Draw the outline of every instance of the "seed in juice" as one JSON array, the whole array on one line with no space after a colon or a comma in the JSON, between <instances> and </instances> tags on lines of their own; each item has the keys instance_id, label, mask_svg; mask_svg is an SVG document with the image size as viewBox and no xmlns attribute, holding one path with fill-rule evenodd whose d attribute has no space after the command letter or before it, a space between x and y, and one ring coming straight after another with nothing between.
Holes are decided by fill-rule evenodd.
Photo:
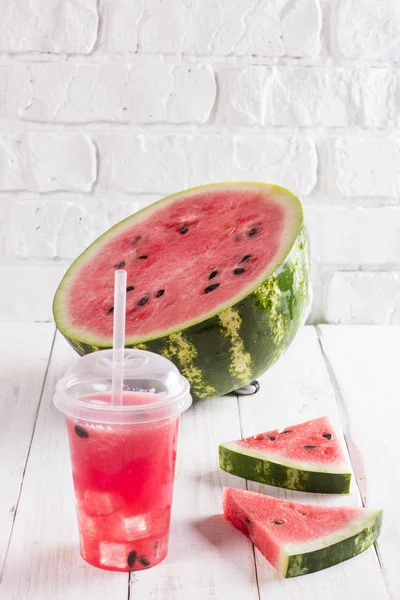
<instances>
[{"instance_id":1,"label":"seed in juice","mask_svg":"<svg viewBox=\"0 0 400 600\"><path fill-rule=\"evenodd\" d=\"M127 561L127 563L129 567L133 567L136 561L137 556L137 552L135 551L131 551L128 556Z\"/></svg>"},{"instance_id":2,"label":"seed in juice","mask_svg":"<svg viewBox=\"0 0 400 600\"><path fill-rule=\"evenodd\" d=\"M150 562L147 558L142 556L142 557L139 558L139 562L142 566L147 567L149 567L151 563Z\"/></svg>"},{"instance_id":3,"label":"seed in juice","mask_svg":"<svg viewBox=\"0 0 400 600\"><path fill-rule=\"evenodd\" d=\"M89 434L87 430L81 426L80 425L76 425L74 428L75 433L81 438L88 438L89 436Z\"/></svg>"}]
</instances>

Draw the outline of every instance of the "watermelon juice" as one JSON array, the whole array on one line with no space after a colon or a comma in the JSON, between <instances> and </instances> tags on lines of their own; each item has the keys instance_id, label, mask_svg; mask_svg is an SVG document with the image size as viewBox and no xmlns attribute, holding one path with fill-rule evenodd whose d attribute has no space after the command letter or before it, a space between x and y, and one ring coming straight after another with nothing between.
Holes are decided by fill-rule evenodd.
<instances>
[{"instance_id":1,"label":"watermelon juice","mask_svg":"<svg viewBox=\"0 0 400 600\"><path fill-rule=\"evenodd\" d=\"M67 423L79 525L81 554L88 563L101 568L126 571L142 569L159 563L167 554L179 418L175 418L153 423L115 424L109 426L68 418ZM147 403L152 400L157 401L157 396L124 393L123 405ZM84 399L110 402L110 395L99 394Z\"/></svg>"},{"instance_id":2,"label":"watermelon juice","mask_svg":"<svg viewBox=\"0 0 400 600\"><path fill-rule=\"evenodd\" d=\"M84 560L96 567L116 571L140 570L156 565L167 556L179 421L181 413L191 404L188 382L167 358L139 350L125 350L122 396L112 395L112 351L105 350L83 357L57 384L54 403L66 416L77 511L81 554Z\"/></svg>"}]
</instances>

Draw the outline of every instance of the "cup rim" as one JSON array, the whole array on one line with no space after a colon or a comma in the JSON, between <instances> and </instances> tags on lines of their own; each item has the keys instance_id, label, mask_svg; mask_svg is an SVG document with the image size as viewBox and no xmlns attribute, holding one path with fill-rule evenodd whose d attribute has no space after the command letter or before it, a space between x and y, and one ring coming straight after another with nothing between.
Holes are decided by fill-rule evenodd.
<instances>
[{"instance_id":1,"label":"cup rim","mask_svg":"<svg viewBox=\"0 0 400 600\"><path fill-rule=\"evenodd\" d=\"M77 395L68 394L68 387L75 383L80 384L85 382L94 381L92 377L83 378L79 377L74 374L68 374L57 382L53 401L56 407L67 416L75 417L79 418L79 411L87 411L91 413L94 421L106 414L115 417L119 414L121 417L130 415L133 418L140 413L145 412L149 414L149 421L168 418L170 415L156 416L157 411L162 413L162 409L171 409L171 415L180 414L186 410L192 404L192 400L189 383L185 377L181 376L182 388L177 394L171 396L166 393L152 393L146 390L128 391L126 393L135 393L156 395L160 397L159 401L146 404L131 405L103 404L96 404L83 400L85 396L93 396L96 392L87 393L81 396ZM87 414L85 418L82 413L82 418L90 419ZM111 394L111 390L108 390L104 393ZM101 379L96 378L95 381L101 382ZM106 377L104 380L109 381Z\"/></svg>"}]
</instances>

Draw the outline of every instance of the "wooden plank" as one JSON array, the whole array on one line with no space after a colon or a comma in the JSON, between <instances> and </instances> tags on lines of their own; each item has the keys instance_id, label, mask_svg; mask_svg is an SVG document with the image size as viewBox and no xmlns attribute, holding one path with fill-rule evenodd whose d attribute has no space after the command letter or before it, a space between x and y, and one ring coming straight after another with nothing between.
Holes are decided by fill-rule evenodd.
<instances>
[{"instance_id":1,"label":"wooden plank","mask_svg":"<svg viewBox=\"0 0 400 600\"><path fill-rule=\"evenodd\" d=\"M274 367L260 378L261 389L259 393L253 397L249 396L240 398L240 412L243 436L247 436L278 427L279 428L325 415L329 417L337 433L341 432L341 424L334 394L331 387L315 329L310 326L301 330L289 350ZM383 577L375 551L371 548L351 560L317 573L293 579L284 580L269 564L260 553L256 551L257 572L261 599L288 600L320 600L327 597L354 600L361 598L365 600L383 600L388 597ZM310 503L329 505L360 505L361 501L355 481L350 495L321 495L290 491L248 482L249 490L266 493L270 495Z\"/></svg>"},{"instance_id":2,"label":"wooden plank","mask_svg":"<svg viewBox=\"0 0 400 600\"><path fill-rule=\"evenodd\" d=\"M3 575L0 597L9 600L89 600L126 600L128 596L128 574L113 573L93 568L85 563L79 555L78 537L68 445L63 415L57 411L52 402L56 383L76 355L61 336L57 335L43 394L12 536ZM29 390L25 390L25 401L29 401ZM24 347L27 342L22 338Z\"/></svg>"},{"instance_id":3,"label":"wooden plank","mask_svg":"<svg viewBox=\"0 0 400 600\"><path fill-rule=\"evenodd\" d=\"M131 574L131 599L162 600L232 600L244 598L248 600L258 599L258 595L252 544L222 518L222 486L245 487L245 481L230 475L218 469L218 444L224 440L237 438L240 434L239 419L236 396L229 396L206 401L198 401L182 417L171 530L170 549L167 559L156 568L137 574Z\"/></svg>"},{"instance_id":4,"label":"wooden plank","mask_svg":"<svg viewBox=\"0 0 400 600\"><path fill-rule=\"evenodd\" d=\"M2 571L18 503L23 476L31 441L47 366L55 331L54 325L50 323L0 323L0 479L1 483L0 504L0 577Z\"/></svg>"},{"instance_id":5,"label":"wooden plank","mask_svg":"<svg viewBox=\"0 0 400 600\"><path fill-rule=\"evenodd\" d=\"M400 599L400 571L398 565L398 552L400 545L400 521L398 517L398 501L400 493L400 476L397 445L400 426L400 378L399 363L400 327L380 327L364 326L342 327L324 326L320 328L321 341L326 358L334 373L334 379L346 426L350 451L354 459L354 465L364 502L367 506L384 508L384 524L382 533L377 543L377 549L388 589L392 599Z\"/></svg>"}]
</instances>

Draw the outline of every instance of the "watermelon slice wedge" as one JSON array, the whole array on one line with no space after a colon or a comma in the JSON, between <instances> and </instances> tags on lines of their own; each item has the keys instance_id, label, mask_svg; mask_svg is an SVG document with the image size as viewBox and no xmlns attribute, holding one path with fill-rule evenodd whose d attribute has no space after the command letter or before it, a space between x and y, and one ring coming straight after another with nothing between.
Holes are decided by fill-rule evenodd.
<instances>
[{"instance_id":1,"label":"watermelon slice wedge","mask_svg":"<svg viewBox=\"0 0 400 600\"><path fill-rule=\"evenodd\" d=\"M247 385L273 364L288 347L304 319L309 299L309 250L301 203L295 195L280 186L253 182L231 182L203 186L169 196L132 215L106 232L79 256L66 273L55 295L53 309L56 326L80 355L112 347L113 313L113 282L116 268L127 270L126 346L158 352L173 361L190 383L192 395L202 398L214 397Z\"/></svg>"},{"instance_id":2,"label":"watermelon slice wedge","mask_svg":"<svg viewBox=\"0 0 400 600\"><path fill-rule=\"evenodd\" d=\"M322 417L288 427L280 431L276 430L270 431L246 438L219 445L219 461L221 469L238 476L266 484L300 491L320 493L348 493L350 489L351 471L336 434L327 417Z\"/></svg>"},{"instance_id":3,"label":"watermelon slice wedge","mask_svg":"<svg viewBox=\"0 0 400 600\"><path fill-rule=\"evenodd\" d=\"M324 569L349 559L364 551L374 543L380 533L382 521L382 510L373 510L357 507L325 507L309 505L279 499L249 491L229 488L224 488L223 509L225 518L249 538L271 564L285 577L295 577Z\"/></svg>"}]
</instances>

